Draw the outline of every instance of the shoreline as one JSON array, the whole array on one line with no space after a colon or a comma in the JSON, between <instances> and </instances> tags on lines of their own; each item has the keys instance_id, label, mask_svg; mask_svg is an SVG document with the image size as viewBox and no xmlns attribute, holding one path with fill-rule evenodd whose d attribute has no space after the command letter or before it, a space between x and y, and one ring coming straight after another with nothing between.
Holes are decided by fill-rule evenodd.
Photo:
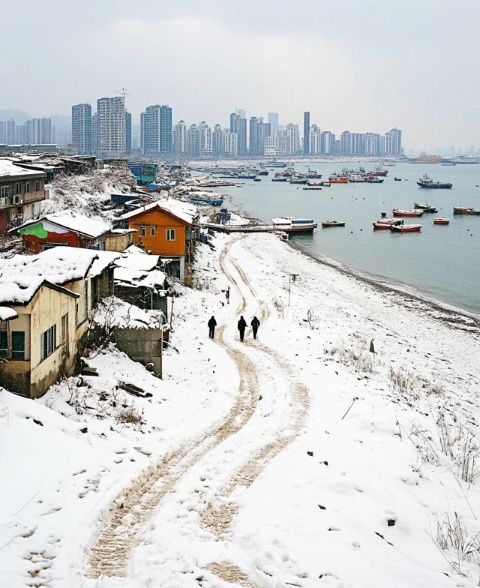
<instances>
[{"instance_id":1,"label":"shoreline","mask_svg":"<svg viewBox=\"0 0 480 588\"><path fill-rule=\"evenodd\" d=\"M360 282L371 286L382 293L388 293L398 296L400 299L399 303L405 306L406 301L412 302L418 305L417 309L422 310L421 306L423 305L425 310L438 313L442 313L447 316L441 316L431 314L429 315L464 331L480 333L480 315L466 309L449 304L440 300L425 296L418 289L418 293L408 292L399 286L397 287L391 283L383 283L379 280L362 273L357 270L345 266L336 260L327 261L327 259L318 257L311 253L294 244L290 241L284 242L294 250L303 254L311 260L335 270L348 277L354 278ZM404 285L408 288L415 288L406 284ZM463 324L465 328L460 327Z\"/></svg>"}]
</instances>

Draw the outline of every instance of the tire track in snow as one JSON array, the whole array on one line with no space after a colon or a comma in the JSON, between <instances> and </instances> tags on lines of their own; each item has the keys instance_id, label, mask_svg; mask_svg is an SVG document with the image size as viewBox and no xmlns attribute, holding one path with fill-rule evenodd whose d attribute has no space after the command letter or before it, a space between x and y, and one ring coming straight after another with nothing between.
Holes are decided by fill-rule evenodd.
<instances>
[{"instance_id":1,"label":"tire track in snow","mask_svg":"<svg viewBox=\"0 0 480 588\"><path fill-rule=\"evenodd\" d=\"M230 348L225 341L225 326L218 329L221 345L236 364L241 376L238 395L227 417L217 426L193 439L178 450L165 456L158 462L149 467L128 486L114 501L110 507L109 518L104 524L89 554L88 567L88 576L93 578L108 577L127 577L127 563L132 549L139 543L142 525L146 523L164 496L171 491L184 474L209 452L230 436L238 432L248 421L256 409L258 398L258 381L255 367L251 360L241 351ZM222 252L220 260L222 265L230 247L236 241L232 241ZM242 296L236 312L242 312L246 307L246 301ZM231 282L239 286L233 278Z\"/></svg>"},{"instance_id":2,"label":"tire track in snow","mask_svg":"<svg viewBox=\"0 0 480 588\"><path fill-rule=\"evenodd\" d=\"M289 384L291 403L291 408L287 423L276 435L274 439L255 452L245 464L233 474L227 483L216 496L215 504L210 503L208 507L200 513L202 524L221 538L228 534L239 509L238 505L231 497L239 487L250 487L259 476L271 460L293 442L303 430L309 407L309 398L308 387L298 381L298 375L289 360L259 342L246 344L261 351L274 363L276 372L284 375ZM207 569L221 579L242 586L254 586L243 571L229 561L210 563ZM249 290L251 297L255 299L257 295L248 278L238 265L230 258L230 262L237 272L244 287ZM229 250L224 250L225 254L220 257L220 265L225 276L236 285L237 289L241 292L239 281L227 269L225 264L226 254ZM270 307L260 302L262 323L270 317Z\"/></svg>"}]
</instances>

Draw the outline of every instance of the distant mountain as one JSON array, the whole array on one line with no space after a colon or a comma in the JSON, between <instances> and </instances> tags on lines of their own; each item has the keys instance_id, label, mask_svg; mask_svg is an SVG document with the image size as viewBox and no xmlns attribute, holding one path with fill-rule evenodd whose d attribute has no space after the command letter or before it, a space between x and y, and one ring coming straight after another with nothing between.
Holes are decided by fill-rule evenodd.
<instances>
[{"instance_id":1,"label":"distant mountain","mask_svg":"<svg viewBox=\"0 0 480 588\"><path fill-rule=\"evenodd\" d=\"M0 109L0 120L7 121L13 119L17 125L21 125L27 120L31 119L33 117L28 114L22 111L11 109Z\"/></svg>"}]
</instances>

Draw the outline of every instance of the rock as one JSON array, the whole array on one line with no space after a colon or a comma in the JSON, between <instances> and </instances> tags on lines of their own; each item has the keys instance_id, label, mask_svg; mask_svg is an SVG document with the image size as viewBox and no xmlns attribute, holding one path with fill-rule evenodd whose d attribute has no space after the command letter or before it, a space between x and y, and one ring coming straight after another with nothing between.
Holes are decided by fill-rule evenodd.
<instances>
[{"instance_id":1,"label":"rock","mask_svg":"<svg viewBox=\"0 0 480 588\"><path fill-rule=\"evenodd\" d=\"M307 451L307 455L312 456L313 456L313 451Z\"/></svg>"},{"instance_id":2,"label":"rock","mask_svg":"<svg viewBox=\"0 0 480 588\"><path fill-rule=\"evenodd\" d=\"M88 432L88 427L83 427L85 428L81 428L80 431L80 432L84 434Z\"/></svg>"},{"instance_id":3,"label":"rock","mask_svg":"<svg viewBox=\"0 0 480 588\"><path fill-rule=\"evenodd\" d=\"M387 520L387 525L390 527L395 526L396 522L396 520L391 518Z\"/></svg>"}]
</instances>

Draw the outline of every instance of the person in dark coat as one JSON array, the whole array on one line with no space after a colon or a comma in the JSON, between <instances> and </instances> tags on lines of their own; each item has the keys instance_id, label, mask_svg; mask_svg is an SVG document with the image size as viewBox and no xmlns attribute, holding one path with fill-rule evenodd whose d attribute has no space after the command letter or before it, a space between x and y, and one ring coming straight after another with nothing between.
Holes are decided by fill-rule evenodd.
<instances>
[{"instance_id":1,"label":"person in dark coat","mask_svg":"<svg viewBox=\"0 0 480 588\"><path fill-rule=\"evenodd\" d=\"M260 325L260 321L259 320L256 316L254 316L251 322L252 332L253 330L253 336L255 340L257 337L257 332Z\"/></svg>"},{"instance_id":2,"label":"person in dark coat","mask_svg":"<svg viewBox=\"0 0 480 588\"><path fill-rule=\"evenodd\" d=\"M240 341L242 342L244 341L244 337L245 331L247 324L243 316L243 314L240 318L240 319L238 322L238 328L240 336Z\"/></svg>"},{"instance_id":3,"label":"person in dark coat","mask_svg":"<svg viewBox=\"0 0 480 588\"><path fill-rule=\"evenodd\" d=\"M230 286L228 286L225 292L227 304L229 304L230 294Z\"/></svg>"},{"instance_id":4,"label":"person in dark coat","mask_svg":"<svg viewBox=\"0 0 480 588\"><path fill-rule=\"evenodd\" d=\"M209 332L209 338L214 339L215 328L217 325L217 323L214 316L212 315L208 322Z\"/></svg>"}]
</instances>

